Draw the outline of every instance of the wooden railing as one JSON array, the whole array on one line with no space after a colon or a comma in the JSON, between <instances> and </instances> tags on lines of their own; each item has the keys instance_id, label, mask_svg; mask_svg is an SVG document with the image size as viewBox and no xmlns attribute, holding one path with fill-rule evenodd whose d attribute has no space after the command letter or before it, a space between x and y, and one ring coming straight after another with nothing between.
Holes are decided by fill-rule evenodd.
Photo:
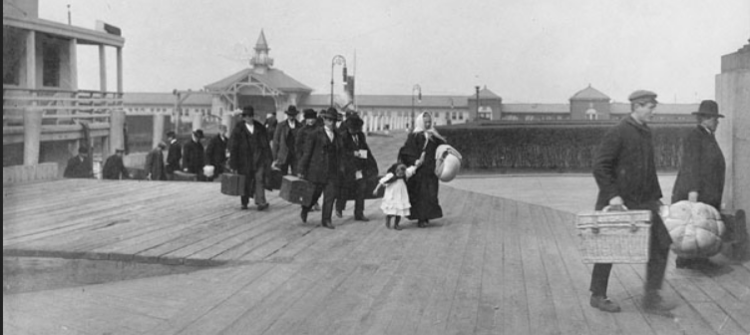
<instances>
[{"instance_id":1,"label":"wooden railing","mask_svg":"<svg viewBox=\"0 0 750 335\"><path fill-rule=\"evenodd\" d=\"M77 91L42 89L35 90L3 86L3 126L18 126L23 124L23 113L26 111L43 110L43 125L58 125L75 124L77 119L90 123L108 123L112 111L123 109L122 93L81 90Z\"/></svg>"}]
</instances>

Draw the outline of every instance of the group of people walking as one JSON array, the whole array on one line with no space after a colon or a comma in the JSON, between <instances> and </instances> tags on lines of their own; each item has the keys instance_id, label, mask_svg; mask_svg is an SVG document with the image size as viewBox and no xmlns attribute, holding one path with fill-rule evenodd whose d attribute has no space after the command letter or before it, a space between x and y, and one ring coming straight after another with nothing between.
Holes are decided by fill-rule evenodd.
<instances>
[{"instance_id":1,"label":"group of people walking","mask_svg":"<svg viewBox=\"0 0 750 335\"><path fill-rule=\"evenodd\" d=\"M606 133L595 155L593 172L599 191L595 209L601 210L608 206L637 210L649 210L652 214L650 245L643 299L640 304L645 311L660 314L668 312L677 305L664 299L659 293L664 281L670 247L672 240L659 214L662 194L656 172L655 155L651 130L647 124L651 121L658 103L655 92L640 90L630 94L631 113ZM672 202L686 200L705 203L720 209L723 190L725 167L724 158L714 136L718 125L718 119L723 117L718 111L718 106L715 101L707 100L701 103L698 111L694 112L698 125L683 141L682 161L673 190ZM607 290L612 264L594 264L591 280L591 306L606 312L619 312L621 307L607 297ZM693 259L689 260L677 258L677 268L706 261Z\"/></svg>"}]
</instances>

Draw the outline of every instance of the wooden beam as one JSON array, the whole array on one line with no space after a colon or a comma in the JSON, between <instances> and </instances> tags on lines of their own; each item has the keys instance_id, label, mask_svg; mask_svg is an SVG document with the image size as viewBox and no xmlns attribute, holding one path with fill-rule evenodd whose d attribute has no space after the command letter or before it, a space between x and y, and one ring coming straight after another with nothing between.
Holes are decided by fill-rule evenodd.
<instances>
[{"instance_id":1,"label":"wooden beam","mask_svg":"<svg viewBox=\"0 0 750 335\"><path fill-rule=\"evenodd\" d=\"M123 94L123 62L122 47L117 47L116 51L117 57L117 93Z\"/></svg>"},{"instance_id":2,"label":"wooden beam","mask_svg":"<svg viewBox=\"0 0 750 335\"><path fill-rule=\"evenodd\" d=\"M100 81L100 89L103 93L107 91L107 86L106 63L106 59L105 46L103 45L99 45L99 59Z\"/></svg>"}]
</instances>

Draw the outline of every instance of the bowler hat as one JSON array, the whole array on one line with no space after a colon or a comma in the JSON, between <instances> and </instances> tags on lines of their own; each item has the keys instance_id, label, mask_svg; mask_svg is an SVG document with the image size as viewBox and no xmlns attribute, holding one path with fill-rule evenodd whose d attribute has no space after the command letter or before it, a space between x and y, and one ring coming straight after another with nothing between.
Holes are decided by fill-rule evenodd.
<instances>
[{"instance_id":1,"label":"bowler hat","mask_svg":"<svg viewBox=\"0 0 750 335\"><path fill-rule=\"evenodd\" d=\"M699 110L691 114L697 115L722 118L725 116L718 113L718 106L716 102L712 100L703 100L699 106Z\"/></svg>"},{"instance_id":2,"label":"bowler hat","mask_svg":"<svg viewBox=\"0 0 750 335\"><path fill-rule=\"evenodd\" d=\"M321 117L325 119L326 118L333 120L338 120L338 113L335 108L331 107L330 107L323 113L322 113Z\"/></svg>"},{"instance_id":3,"label":"bowler hat","mask_svg":"<svg viewBox=\"0 0 750 335\"><path fill-rule=\"evenodd\" d=\"M628 99L632 102L648 101L657 102L656 100L657 94L653 92L645 90L637 90L630 95Z\"/></svg>"},{"instance_id":4,"label":"bowler hat","mask_svg":"<svg viewBox=\"0 0 750 335\"><path fill-rule=\"evenodd\" d=\"M247 117L245 116L254 117L254 108L251 106L244 106L242 110L242 117Z\"/></svg>"},{"instance_id":5,"label":"bowler hat","mask_svg":"<svg viewBox=\"0 0 750 335\"><path fill-rule=\"evenodd\" d=\"M81 145L78 149L78 153L85 154L89 153L88 152L88 147Z\"/></svg>"},{"instance_id":6,"label":"bowler hat","mask_svg":"<svg viewBox=\"0 0 750 335\"><path fill-rule=\"evenodd\" d=\"M317 113L312 109L305 109L303 115L305 120L306 119L316 119L317 117Z\"/></svg>"},{"instance_id":7,"label":"bowler hat","mask_svg":"<svg viewBox=\"0 0 750 335\"><path fill-rule=\"evenodd\" d=\"M299 112L294 105L290 105L285 112L288 115L296 116Z\"/></svg>"},{"instance_id":8,"label":"bowler hat","mask_svg":"<svg viewBox=\"0 0 750 335\"><path fill-rule=\"evenodd\" d=\"M197 129L193 131L193 135L194 135L199 139L204 137L204 134L202 130L201 129Z\"/></svg>"},{"instance_id":9,"label":"bowler hat","mask_svg":"<svg viewBox=\"0 0 750 335\"><path fill-rule=\"evenodd\" d=\"M352 130L360 130L364 123L364 122L358 115L354 114L353 114L347 118L346 121L347 126Z\"/></svg>"}]
</instances>

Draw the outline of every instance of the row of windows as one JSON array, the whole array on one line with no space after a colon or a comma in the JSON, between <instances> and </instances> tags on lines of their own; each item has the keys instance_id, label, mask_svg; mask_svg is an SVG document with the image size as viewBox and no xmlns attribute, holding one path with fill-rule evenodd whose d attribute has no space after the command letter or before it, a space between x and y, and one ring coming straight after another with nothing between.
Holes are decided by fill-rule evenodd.
<instances>
[{"instance_id":1,"label":"row of windows","mask_svg":"<svg viewBox=\"0 0 750 335\"><path fill-rule=\"evenodd\" d=\"M395 112L394 113L386 111L374 112L368 112L366 111L362 113L363 118L369 115L380 116L389 116L393 114L397 117L411 117L411 111L407 112L403 111ZM449 118L453 120L463 120L465 117L464 112L451 112L447 111L442 113L438 111L432 113L434 117L439 119L441 116L447 119ZM419 112L415 112L416 115Z\"/></svg>"}]
</instances>

